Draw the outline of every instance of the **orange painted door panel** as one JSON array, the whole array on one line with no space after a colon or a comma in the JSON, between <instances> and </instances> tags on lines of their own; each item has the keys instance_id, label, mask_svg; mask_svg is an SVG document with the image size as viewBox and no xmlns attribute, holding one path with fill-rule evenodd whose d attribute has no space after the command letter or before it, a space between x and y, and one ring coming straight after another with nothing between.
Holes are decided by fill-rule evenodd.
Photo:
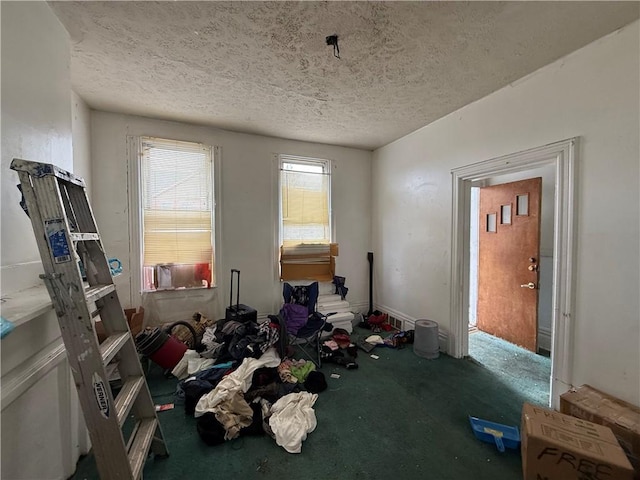
<instances>
[{"instance_id":1,"label":"orange painted door panel","mask_svg":"<svg viewBox=\"0 0 640 480\"><path fill-rule=\"evenodd\" d=\"M537 352L538 279L541 197L542 178L535 178L526 180L480 188L479 222L478 285L477 327L481 330L532 351Z\"/></svg>"}]
</instances>

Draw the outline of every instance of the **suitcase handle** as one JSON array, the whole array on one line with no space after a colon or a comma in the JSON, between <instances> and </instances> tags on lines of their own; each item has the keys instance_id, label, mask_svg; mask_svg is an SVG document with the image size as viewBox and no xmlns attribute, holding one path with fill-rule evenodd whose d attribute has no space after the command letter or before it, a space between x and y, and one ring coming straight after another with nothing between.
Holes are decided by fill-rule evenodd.
<instances>
[{"instance_id":1,"label":"suitcase handle","mask_svg":"<svg viewBox=\"0 0 640 480\"><path fill-rule=\"evenodd\" d=\"M233 290L233 283L234 273L237 273L237 279L238 283L237 288L237 298L236 305L238 310L239 306L239 294L240 274L240 270L236 269L231 269L230 299L229 304L230 306L234 305L232 304Z\"/></svg>"}]
</instances>

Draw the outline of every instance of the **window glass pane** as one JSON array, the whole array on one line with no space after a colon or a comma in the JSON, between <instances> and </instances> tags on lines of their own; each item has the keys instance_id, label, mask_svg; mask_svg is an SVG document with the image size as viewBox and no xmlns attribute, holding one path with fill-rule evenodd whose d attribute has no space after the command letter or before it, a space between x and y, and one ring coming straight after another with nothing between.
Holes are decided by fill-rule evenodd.
<instances>
[{"instance_id":1,"label":"window glass pane","mask_svg":"<svg viewBox=\"0 0 640 480\"><path fill-rule=\"evenodd\" d=\"M145 137L142 143L141 182L141 193L143 241L143 289L206 286L212 283L213 257L213 187L211 149L201 144L174 141Z\"/></svg>"},{"instance_id":2,"label":"window glass pane","mask_svg":"<svg viewBox=\"0 0 640 480\"><path fill-rule=\"evenodd\" d=\"M516 214L519 215L524 215L524 216L528 215L528 201L529 199L528 194L520 194L522 195L517 195L517 210Z\"/></svg>"},{"instance_id":3,"label":"window glass pane","mask_svg":"<svg viewBox=\"0 0 640 480\"><path fill-rule=\"evenodd\" d=\"M492 214L487 214L486 219L487 217L487 232L490 232L495 233L496 231L496 214L494 213L490 213Z\"/></svg>"},{"instance_id":4,"label":"window glass pane","mask_svg":"<svg viewBox=\"0 0 640 480\"><path fill-rule=\"evenodd\" d=\"M511 224L511 205L509 204L507 205L502 205L501 208L501 224Z\"/></svg>"},{"instance_id":5,"label":"window glass pane","mask_svg":"<svg viewBox=\"0 0 640 480\"><path fill-rule=\"evenodd\" d=\"M331 238L330 229L330 177L328 173L328 163L323 160L304 159L304 161L282 160L280 180L281 184L281 231L283 245L288 246L301 244L320 243L329 243Z\"/></svg>"},{"instance_id":6,"label":"window glass pane","mask_svg":"<svg viewBox=\"0 0 640 480\"><path fill-rule=\"evenodd\" d=\"M283 170L292 171L312 173L324 173L324 165L315 164L299 163L283 162L282 167Z\"/></svg>"}]
</instances>

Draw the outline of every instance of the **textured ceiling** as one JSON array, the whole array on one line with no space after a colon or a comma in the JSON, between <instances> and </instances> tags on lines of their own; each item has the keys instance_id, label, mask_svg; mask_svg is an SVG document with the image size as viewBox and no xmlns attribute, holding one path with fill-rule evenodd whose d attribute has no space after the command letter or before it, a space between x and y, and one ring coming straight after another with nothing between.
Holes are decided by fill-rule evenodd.
<instances>
[{"instance_id":1,"label":"textured ceiling","mask_svg":"<svg viewBox=\"0 0 640 480\"><path fill-rule=\"evenodd\" d=\"M48 2L71 35L73 44L71 66L73 88L92 108L209 125L225 129L307 141L372 149L386 144L504 86L638 18L639 2ZM338 34L341 59L335 58L324 37Z\"/></svg>"}]
</instances>

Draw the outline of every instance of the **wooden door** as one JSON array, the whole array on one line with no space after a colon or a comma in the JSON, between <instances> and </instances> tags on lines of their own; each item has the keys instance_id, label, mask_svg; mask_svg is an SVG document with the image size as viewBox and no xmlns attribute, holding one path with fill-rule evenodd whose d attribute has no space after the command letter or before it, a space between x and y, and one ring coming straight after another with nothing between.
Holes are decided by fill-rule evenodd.
<instances>
[{"instance_id":1,"label":"wooden door","mask_svg":"<svg viewBox=\"0 0 640 480\"><path fill-rule=\"evenodd\" d=\"M535 352L537 351L538 276L540 231L541 177L526 180L480 188L479 222L478 287L477 324L478 329Z\"/></svg>"}]
</instances>

